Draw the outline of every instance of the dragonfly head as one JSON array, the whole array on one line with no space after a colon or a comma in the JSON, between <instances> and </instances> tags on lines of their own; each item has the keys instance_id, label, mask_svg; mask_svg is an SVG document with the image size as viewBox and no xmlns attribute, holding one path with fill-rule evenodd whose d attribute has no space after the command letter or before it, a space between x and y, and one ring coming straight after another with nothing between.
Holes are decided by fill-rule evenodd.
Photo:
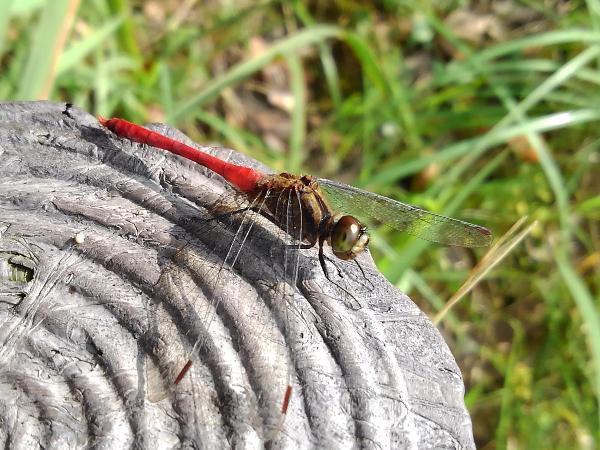
<instances>
[{"instance_id":1,"label":"dragonfly head","mask_svg":"<svg viewBox=\"0 0 600 450\"><path fill-rule=\"evenodd\" d=\"M369 235L367 231L367 227L363 225L354 217L346 215L339 218L333 225L330 238L330 242L334 255L343 260L352 260L365 249L369 241Z\"/></svg>"}]
</instances>

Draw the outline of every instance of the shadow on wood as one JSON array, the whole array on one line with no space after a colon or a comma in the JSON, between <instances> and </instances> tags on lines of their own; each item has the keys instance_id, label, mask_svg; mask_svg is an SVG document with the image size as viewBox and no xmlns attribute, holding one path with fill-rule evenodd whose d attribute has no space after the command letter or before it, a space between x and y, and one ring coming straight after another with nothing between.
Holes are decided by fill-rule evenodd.
<instances>
[{"instance_id":1,"label":"shadow on wood","mask_svg":"<svg viewBox=\"0 0 600 450\"><path fill-rule=\"evenodd\" d=\"M0 441L5 445L75 448L93 445L120 448L136 444L143 448L201 447L342 448L474 448L470 419L463 403L464 390L459 370L441 336L425 316L377 272L367 252L360 257L367 281L352 263L340 263L339 287L325 280L314 250L287 251L279 229L260 217L233 268L220 265L243 218L231 216L212 221L209 212L230 188L204 168L162 151L121 140L100 126L94 117L74 107L65 112L65 104L35 102L0 105ZM191 372L174 388L171 379L197 341ZM229 149L203 148L217 156L246 164L256 164ZM280 412L289 383L292 394L283 423ZM186 140L175 130L156 125L155 130ZM170 388L164 395L155 395L156 385Z\"/></svg>"}]
</instances>

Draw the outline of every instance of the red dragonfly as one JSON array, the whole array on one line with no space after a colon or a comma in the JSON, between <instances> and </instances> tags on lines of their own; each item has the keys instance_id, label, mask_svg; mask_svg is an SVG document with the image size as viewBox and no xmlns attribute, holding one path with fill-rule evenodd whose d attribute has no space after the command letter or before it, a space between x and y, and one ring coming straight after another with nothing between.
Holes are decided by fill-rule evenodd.
<instances>
[{"instance_id":1,"label":"red dragonfly","mask_svg":"<svg viewBox=\"0 0 600 450\"><path fill-rule=\"evenodd\" d=\"M258 212L276 225L294 240L303 243L301 248L310 248L318 245L319 264L327 278L331 280L327 269L324 245L328 245L336 257L342 260L354 260L367 246L369 239L367 229L353 214L362 215L426 240L446 245L468 247L488 246L492 238L491 233L487 228L437 214L344 184L307 175L299 176L287 173L266 174L249 167L233 164L215 157L183 143L119 118L99 118L100 123L119 136L135 142L159 148L184 157L201 165L220 175L248 200L248 206L233 213L251 210ZM175 384L179 383L191 366L191 359L176 377ZM291 390L288 385L285 396L284 405L286 410Z\"/></svg>"},{"instance_id":2,"label":"red dragonfly","mask_svg":"<svg viewBox=\"0 0 600 450\"><path fill-rule=\"evenodd\" d=\"M329 244L335 256L343 260L352 260L366 248L369 238L366 227L354 216L339 214L337 210L356 211L377 221L426 240L450 246L477 247L490 245L492 233L484 227L433 213L389 198L337 182L308 175L299 176L287 173L266 174L251 168L227 162L180 142L120 118L107 119L100 117L100 123L119 136L143 144L166 150L195 162L220 175L248 198L250 205L260 205L259 212L294 237L305 242L308 248L319 244L319 257L323 270L327 274L323 253L324 242Z\"/></svg>"}]
</instances>

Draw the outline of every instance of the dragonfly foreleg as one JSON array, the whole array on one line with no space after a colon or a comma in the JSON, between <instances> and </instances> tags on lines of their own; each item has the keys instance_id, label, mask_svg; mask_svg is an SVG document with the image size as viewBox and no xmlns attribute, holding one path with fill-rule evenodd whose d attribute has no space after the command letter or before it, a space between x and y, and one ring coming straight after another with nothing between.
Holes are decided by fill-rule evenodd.
<instances>
[{"instance_id":1,"label":"dragonfly foreleg","mask_svg":"<svg viewBox=\"0 0 600 450\"><path fill-rule=\"evenodd\" d=\"M327 280L334 284L336 284L330 277L326 264L326 260L327 261L331 262L336 269L339 277L343 279L343 274L341 270L335 263L332 259L325 255L323 249L323 245L326 240L322 232L319 241L319 259L320 265L325 276L326 276ZM311 246L315 244L313 243Z\"/></svg>"},{"instance_id":2,"label":"dragonfly foreleg","mask_svg":"<svg viewBox=\"0 0 600 450\"><path fill-rule=\"evenodd\" d=\"M323 245L324 239L321 237L319 240L319 250L318 254L320 265L324 274L329 281L332 282L332 281L329 276L325 261L323 249Z\"/></svg>"}]
</instances>

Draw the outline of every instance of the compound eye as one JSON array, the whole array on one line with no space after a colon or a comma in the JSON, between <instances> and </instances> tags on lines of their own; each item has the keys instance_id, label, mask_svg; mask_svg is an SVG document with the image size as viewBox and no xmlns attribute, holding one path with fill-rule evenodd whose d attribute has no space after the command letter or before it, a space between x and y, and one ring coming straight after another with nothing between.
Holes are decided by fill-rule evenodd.
<instances>
[{"instance_id":1,"label":"compound eye","mask_svg":"<svg viewBox=\"0 0 600 450\"><path fill-rule=\"evenodd\" d=\"M360 222L355 218L351 216L343 216L334 225L331 236L331 246L334 254L342 259L348 259L352 257L350 254L362 235L364 230ZM346 255L345 258L340 255Z\"/></svg>"}]
</instances>

